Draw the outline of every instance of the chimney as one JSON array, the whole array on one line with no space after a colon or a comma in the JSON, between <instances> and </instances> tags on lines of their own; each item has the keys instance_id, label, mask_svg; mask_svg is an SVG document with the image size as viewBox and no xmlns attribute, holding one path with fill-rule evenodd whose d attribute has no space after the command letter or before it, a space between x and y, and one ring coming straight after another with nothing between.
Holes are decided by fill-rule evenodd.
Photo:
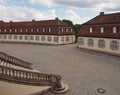
<instances>
[{"instance_id":1,"label":"chimney","mask_svg":"<svg viewBox=\"0 0 120 95\"><path fill-rule=\"evenodd\" d=\"M104 15L104 12L100 12L100 15Z\"/></svg>"},{"instance_id":2,"label":"chimney","mask_svg":"<svg viewBox=\"0 0 120 95\"><path fill-rule=\"evenodd\" d=\"M35 20L36 19L31 20L34 22Z\"/></svg>"},{"instance_id":3,"label":"chimney","mask_svg":"<svg viewBox=\"0 0 120 95\"><path fill-rule=\"evenodd\" d=\"M58 17L56 17L55 20L58 20Z\"/></svg>"}]
</instances>

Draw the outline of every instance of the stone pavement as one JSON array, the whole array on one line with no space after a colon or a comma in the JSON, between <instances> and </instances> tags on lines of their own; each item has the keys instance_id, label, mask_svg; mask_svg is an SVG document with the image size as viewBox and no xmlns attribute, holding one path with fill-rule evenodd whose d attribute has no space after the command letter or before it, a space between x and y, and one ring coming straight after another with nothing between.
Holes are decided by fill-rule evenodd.
<instances>
[{"instance_id":1,"label":"stone pavement","mask_svg":"<svg viewBox=\"0 0 120 95\"><path fill-rule=\"evenodd\" d=\"M70 93L73 95L120 95L120 57L94 52L78 49L75 44L71 45L54 46L48 45L38 45L12 44L0 44L0 51L2 51L19 58L26 61L33 63L34 68L39 70L39 71L48 73L59 74L61 75L63 79L62 79L64 83L68 84L70 88ZM97 89L98 89L101 88L105 90L105 93L98 93ZM52 95L54 94L48 93L48 95Z\"/></svg>"}]
</instances>

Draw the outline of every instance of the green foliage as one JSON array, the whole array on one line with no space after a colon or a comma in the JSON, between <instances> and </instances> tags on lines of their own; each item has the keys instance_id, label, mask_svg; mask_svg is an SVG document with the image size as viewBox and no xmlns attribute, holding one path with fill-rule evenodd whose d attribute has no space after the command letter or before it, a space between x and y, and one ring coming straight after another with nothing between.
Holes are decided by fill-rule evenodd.
<instances>
[{"instance_id":1,"label":"green foliage","mask_svg":"<svg viewBox=\"0 0 120 95\"><path fill-rule=\"evenodd\" d=\"M67 20L63 19L62 21L72 26L76 34L77 33L78 33L80 29L81 25L79 24L72 24L74 23L70 20Z\"/></svg>"}]
</instances>

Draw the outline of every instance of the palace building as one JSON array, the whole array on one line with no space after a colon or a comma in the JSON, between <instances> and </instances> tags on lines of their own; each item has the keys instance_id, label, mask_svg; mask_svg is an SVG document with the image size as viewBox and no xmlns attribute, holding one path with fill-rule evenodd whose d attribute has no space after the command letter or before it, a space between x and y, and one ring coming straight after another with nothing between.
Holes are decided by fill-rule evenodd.
<instances>
[{"instance_id":1,"label":"palace building","mask_svg":"<svg viewBox=\"0 0 120 95\"><path fill-rule=\"evenodd\" d=\"M25 43L30 43L47 44L52 44L56 45L65 44L74 43L75 41L75 33L72 27L64 22L62 21L57 18L53 19L55 20L51 20L35 21L35 20L23 22L14 22L12 21L8 22L0 21L0 42L8 42Z\"/></svg>"},{"instance_id":2,"label":"palace building","mask_svg":"<svg viewBox=\"0 0 120 95\"><path fill-rule=\"evenodd\" d=\"M80 48L92 50L99 51L106 53L114 54L116 55L120 55L120 13L114 13L108 14L104 14L104 12L101 12L99 15L87 22L83 24L82 25L82 26L78 34L79 38L78 36L78 47Z\"/></svg>"}]
</instances>

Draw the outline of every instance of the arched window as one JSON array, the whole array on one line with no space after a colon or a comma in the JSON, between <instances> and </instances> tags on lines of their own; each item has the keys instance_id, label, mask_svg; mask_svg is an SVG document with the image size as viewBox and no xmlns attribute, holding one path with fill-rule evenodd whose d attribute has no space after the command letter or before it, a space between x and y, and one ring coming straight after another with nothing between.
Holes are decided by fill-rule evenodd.
<instances>
[{"instance_id":1,"label":"arched window","mask_svg":"<svg viewBox=\"0 0 120 95\"><path fill-rule=\"evenodd\" d=\"M35 40L36 39L38 41L40 39L39 36L36 36Z\"/></svg>"},{"instance_id":2,"label":"arched window","mask_svg":"<svg viewBox=\"0 0 120 95\"><path fill-rule=\"evenodd\" d=\"M51 36L47 37L47 41L51 41L51 37L49 37Z\"/></svg>"},{"instance_id":3,"label":"arched window","mask_svg":"<svg viewBox=\"0 0 120 95\"><path fill-rule=\"evenodd\" d=\"M119 48L119 43L116 41L111 41L110 44L110 48L113 50L118 50Z\"/></svg>"},{"instance_id":4,"label":"arched window","mask_svg":"<svg viewBox=\"0 0 120 95\"><path fill-rule=\"evenodd\" d=\"M12 39L12 35L9 35L8 38L11 39Z\"/></svg>"},{"instance_id":5,"label":"arched window","mask_svg":"<svg viewBox=\"0 0 120 95\"><path fill-rule=\"evenodd\" d=\"M45 36L42 36L41 39L43 41L45 41Z\"/></svg>"},{"instance_id":6,"label":"arched window","mask_svg":"<svg viewBox=\"0 0 120 95\"><path fill-rule=\"evenodd\" d=\"M54 42L58 42L58 37L54 37Z\"/></svg>"},{"instance_id":7,"label":"arched window","mask_svg":"<svg viewBox=\"0 0 120 95\"><path fill-rule=\"evenodd\" d=\"M105 41L103 40L99 40L98 43L98 47L101 48L105 48L106 44L105 46Z\"/></svg>"},{"instance_id":8,"label":"arched window","mask_svg":"<svg viewBox=\"0 0 120 95\"><path fill-rule=\"evenodd\" d=\"M94 43L93 39L89 39L88 42L88 46L93 46L94 44Z\"/></svg>"},{"instance_id":9,"label":"arched window","mask_svg":"<svg viewBox=\"0 0 120 95\"><path fill-rule=\"evenodd\" d=\"M82 38L81 37L78 41L79 45L84 45L84 39Z\"/></svg>"}]
</instances>

